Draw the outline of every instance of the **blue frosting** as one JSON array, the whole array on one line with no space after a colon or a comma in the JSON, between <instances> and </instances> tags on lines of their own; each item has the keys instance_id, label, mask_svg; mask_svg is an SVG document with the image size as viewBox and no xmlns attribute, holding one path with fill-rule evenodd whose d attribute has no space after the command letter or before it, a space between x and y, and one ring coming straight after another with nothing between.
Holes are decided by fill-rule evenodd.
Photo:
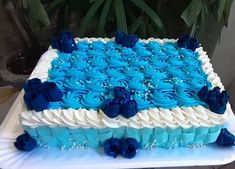
<instances>
[{"instance_id":1,"label":"blue frosting","mask_svg":"<svg viewBox=\"0 0 235 169\"><path fill-rule=\"evenodd\" d=\"M203 86L198 93L199 98L208 105L209 105L210 110L218 114L223 114L225 112L227 103L229 98L229 97L226 91L224 91L220 92L220 88L218 87L214 87L211 91L210 89L209 91L207 86Z\"/></svg>"},{"instance_id":2,"label":"blue frosting","mask_svg":"<svg viewBox=\"0 0 235 169\"><path fill-rule=\"evenodd\" d=\"M66 149L70 148L73 146L82 146L94 148L97 148L103 145L105 141L111 138L123 139L129 137L133 138L140 143L140 148L144 149L161 147L166 148L183 147L188 145L207 144L215 142L217 140L218 145L229 145L234 144L234 136L227 133L224 129L220 129L224 127L218 125L213 127L201 127L193 128L193 127L186 129L179 127L174 129L170 128L141 128L139 129L126 127L114 128L102 128L98 129L90 128L86 129L76 128L76 129L57 127L50 128L41 126L42 127L31 128L27 126L23 126L24 128L30 135L33 138L37 141L38 146L58 147L59 148L63 146Z\"/></svg>"},{"instance_id":3,"label":"blue frosting","mask_svg":"<svg viewBox=\"0 0 235 169\"><path fill-rule=\"evenodd\" d=\"M59 88L65 95L61 101L53 107L61 106L61 108L84 108L101 109L105 99L112 99L113 87L125 87L131 94L131 99L135 100L137 104L137 110L147 109L153 107L158 107L171 108L179 106L189 106L206 105L197 97L197 92L204 86L211 87L211 83L207 81L207 76L203 71L201 67L202 63L198 60L198 53L186 48L179 48L177 44L170 42L162 44L152 41L145 43L138 41L133 48L127 48L111 41L106 43L102 41L95 41L91 42L85 41L79 41L76 45L77 49L69 53L58 52L58 57L52 63L52 67L49 71L49 81L56 83Z\"/></svg>"},{"instance_id":4,"label":"blue frosting","mask_svg":"<svg viewBox=\"0 0 235 169\"><path fill-rule=\"evenodd\" d=\"M217 144L223 146L234 146L235 144L235 136L231 133L225 128L222 128L220 133L216 141Z\"/></svg>"}]
</instances>

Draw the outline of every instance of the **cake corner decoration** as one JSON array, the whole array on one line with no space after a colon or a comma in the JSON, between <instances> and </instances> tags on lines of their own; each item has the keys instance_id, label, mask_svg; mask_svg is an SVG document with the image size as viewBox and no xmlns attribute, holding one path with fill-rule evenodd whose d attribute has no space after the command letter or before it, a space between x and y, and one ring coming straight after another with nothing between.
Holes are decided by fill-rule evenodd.
<instances>
[{"instance_id":1,"label":"cake corner decoration","mask_svg":"<svg viewBox=\"0 0 235 169\"><path fill-rule=\"evenodd\" d=\"M114 99L107 99L104 103L103 110L106 115L111 118L114 118L118 116L119 115L121 115L126 118L129 118L137 114L137 104L135 100L131 100L130 95L130 93L123 87L114 87L113 91L114 95Z\"/></svg>"},{"instance_id":2,"label":"cake corner decoration","mask_svg":"<svg viewBox=\"0 0 235 169\"><path fill-rule=\"evenodd\" d=\"M199 98L208 105L210 110L215 113L220 114L224 114L225 110L226 110L226 106L228 102L229 97L226 91L225 90L221 92L220 91L220 87L215 87L211 90L209 90L207 86L205 86L201 88L198 93Z\"/></svg>"},{"instance_id":3,"label":"cake corner decoration","mask_svg":"<svg viewBox=\"0 0 235 169\"><path fill-rule=\"evenodd\" d=\"M220 133L218 137L217 138L216 142L218 145L225 146L235 146L235 136L226 129L228 128L222 128Z\"/></svg>"},{"instance_id":4,"label":"cake corner decoration","mask_svg":"<svg viewBox=\"0 0 235 169\"><path fill-rule=\"evenodd\" d=\"M200 45L197 39L195 38L193 38L186 34L182 34L184 35L181 35L177 41L177 45L182 48L191 49L193 51L197 50L195 49L201 46Z\"/></svg>"},{"instance_id":5,"label":"cake corner decoration","mask_svg":"<svg viewBox=\"0 0 235 169\"><path fill-rule=\"evenodd\" d=\"M116 32L115 37L115 39L116 43L121 44L123 47L132 48L135 46L139 39L138 36L133 34L129 35L123 32Z\"/></svg>"},{"instance_id":6,"label":"cake corner decoration","mask_svg":"<svg viewBox=\"0 0 235 169\"><path fill-rule=\"evenodd\" d=\"M14 146L19 150L24 151L31 151L35 148L37 147L37 143L35 139L30 136L26 131L25 133L20 135L16 138L16 142L14 142Z\"/></svg>"},{"instance_id":7,"label":"cake corner decoration","mask_svg":"<svg viewBox=\"0 0 235 169\"><path fill-rule=\"evenodd\" d=\"M139 147L139 143L133 138L129 138L121 139L115 138L111 137L113 138L107 139L104 143L104 150L105 154L114 158L116 158L119 154L123 156L125 158L131 159L131 158L135 157L137 150Z\"/></svg>"},{"instance_id":8,"label":"cake corner decoration","mask_svg":"<svg viewBox=\"0 0 235 169\"><path fill-rule=\"evenodd\" d=\"M70 53L75 50L77 49L77 47L73 36L71 32L63 31L65 32L61 32L59 36L57 37L52 38L51 43L52 48L53 48L65 53Z\"/></svg>"},{"instance_id":9,"label":"cake corner decoration","mask_svg":"<svg viewBox=\"0 0 235 169\"><path fill-rule=\"evenodd\" d=\"M43 83L39 79L35 78L28 80L24 86L24 92L25 90L24 99L25 103L28 109L37 111L41 111L47 109L50 102L60 101L62 99L63 95L63 94L54 82L47 82L47 81Z\"/></svg>"}]
</instances>

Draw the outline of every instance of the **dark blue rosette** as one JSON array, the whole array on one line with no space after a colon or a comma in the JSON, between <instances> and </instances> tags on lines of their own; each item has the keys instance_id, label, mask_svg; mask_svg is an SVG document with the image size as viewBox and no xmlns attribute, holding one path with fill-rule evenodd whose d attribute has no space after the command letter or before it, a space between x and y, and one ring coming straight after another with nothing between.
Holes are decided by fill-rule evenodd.
<instances>
[{"instance_id":1,"label":"dark blue rosette","mask_svg":"<svg viewBox=\"0 0 235 169\"><path fill-rule=\"evenodd\" d=\"M14 142L14 146L19 150L24 151L30 151L34 149L36 146L37 148L37 144L36 140L31 137L30 136L28 133L24 133L26 134L23 134L17 137L16 142Z\"/></svg>"},{"instance_id":2,"label":"dark blue rosette","mask_svg":"<svg viewBox=\"0 0 235 169\"><path fill-rule=\"evenodd\" d=\"M51 42L52 48L57 49L62 52L66 53L70 53L75 50L77 49L77 47L73 36L72 33L68 32L61 32L59 36L59 37L52 38Z\"/></svg>"},{"instance_id":3,"label":"dark blue rosette","mask_svg":"<svg viewBox=\"0 0 235 169\"><path fill-rule=\"evenodd\" d=\"M117 32L115 36L115 39L116 43L121 44L123 47L132 48L135 46L139 39L137 36L138 35L128 35L122 32Z\"/></svg>"},{"instance_id":4,"label":"dark blue rosette","mask_svg":"<svg viewBox=\"0 0 235 169\"><path fill-rule=\"evenodd\" d=\"M192 49L190 50L195 51L197 47L198 48L200 46L198 40L195 38L190 38L188 46L188 49Z\"/></svg>"},{"instance_id":5,"label":"dark blue rosette","mask_svg":"<svg viewBox=\"0 0 235 169\"><path fill-rule=\"evenodd\" d=\"M120 153L120 143L121 143L120 139L115 138L111 138L107 140L104 142L104 149L105 155L106 153L109 157L110 156L114 158L117 157Z\"/></svg>"},{"instance_id":6,"label":"dark blue rosette","mask_svg":"<svg viewBox=\"0 0 235 169\"><path fill-rule=\"evenodd\" d=\"M123 87L114 87L114 99L109 99L105 101L103 108L104 113L109 117L112 118L114 118L121 114L123 117L128 118L132 117L132 116L136 115L137 111L137 103L135 100L131 100L131 96L129 92Z\"/></svg>"},{"instance_id":7,"label":"dark blue rosette","mask_svg":"<svg viewBox=\"0 0 235 169\"><path fill-rule=\"evenodd\" d=\"M178 47L189 49L192 49L190 50L195 51L197 47L198 48L200 46L198 40L195 38L190 38L190 36L186 34L182 34L184 35L180 36L177 42Z\"/></svg>"},{"instance_id":8,"label":"dark blue rosette","mask_svg":"<svg viewBox=\"0 0 235 169\"><path fill-rule=\"evenodd\" d=\"M42 83L40 79L35 78L33 79L28 80L24 86L25 93L24 96L24 100L26 105L28 109L32 110L33 109L36 111L41 111L48 108L49 102L54 102L62 100L63 94L54 82L46 82Z\"/></svg>"},{"instance_id":9,"label":"dark blue rosette","mask_svg":"<svg viewBox=\"0 0 235 169\"><path fill-rule=\"evenodd\" d=\"M41 111L45 109L47 109L48 105L49 105L49 101L46 98L41 91L32 91L30 92L26 92L24 96L24 100L26 105L28 109L32 110L33 108L36 111Z\"/></svg>"},{"instance_id":10,"label":"dark blue rosette","mask_svg":"<svg viewBox=\"0 0 235 169\"><path fill-rule=\"evenodd\" d=\"M36 90L40 90L42 86L42 84L41 80L37 78L32 78L34 79L29 80L25 83L24 88L25 92L35 91Z\"/></svg>"},{"instance_id":11,"label":"dark blue rosette","mask_svg":"<svg viewBox=\"0 0 235 169\"><path fill-rule=\"evenodd\" d=\"M108 99L107 101L106 99L103 110L108 117L113 118L117 117L120 113L121 107L119 100L113 99Z\"/></svg>"},{"instance_id":12,"label":"dark blue rosette","mask_svg":"<svg viewBox=\"0 0 235 169\"><path fill-rule=\"evenodd\" d=\"M137 111L137 104L135 100L131 100L127 99L124 100L123 98L121 101L121 113L123 117L128 118L132 117L132 116L136 115Z\"/></svg>"},{"instance_id":13,"label":"dark blue rosette","mask_svg":"<svg viewBox=\"0 0 235 169\"><path fill-rule=\"evenodd\" d=\"M190 37L189 35L185 34L184 34L180 36L177 42L177 45L182 48L187 48L189 43Z\"/></svg>"},{"instance_id":14,"label":"dark blue rosette","mask_svg":"<svg viewBox=\"0 0 235 169\"><path fill-rule=\"evenodd\" d=\"M117 99L130 99L130 93L123 87L114 87L114 98Z\"/></svg>"},{"instance_id":15,"label":"dark blue rosette","mask_svg":"<svg viewBox=\"0 0 235 169\"><path fill-rule=\"evenodd\" d=\"M121 147L120 152L123 157L130 159L134 157L135 157L137 150L139 147L139 143L133 138L127 138L121 141Z\"/></svg>"},{"instance_id":16,"label":"dark blue rosette","mask_svg":"<svg viewBox=\"0 0 235 169\"><path fill-rule=\"evenodd\" d=\"M208 87L204 86L205 87L202 87L198 93L198 95L201 101L205 102L209 107L209 109L213 112L217 113L218 114L223 114L225 112L227 103L229 98L229 97L226 91L224 91L220 92L220 88L219 87L215 87L211 90L208 90Z\"/></svg>"},{"instance_id":17,"label":"dark blue rosette","mask_svg":"<svg viewBox=\"0 0 235 169\"><path fill-rule=\"evenodd\" d=\"M218 145L225 146L234 146L235 144L235 136L231 133L225 128L224 128L222 129L221 130L221 131L218 137L217 138L216 142Z\"/></svg>"},{"instance_id":18,"label":"dark blue rosette","mask_svg":"<svg viewBox=\"0 0 235 169\"><path fill-rule=\"evenodd\" d=\"M44 82L43 85L43 92L44 96L48 99L47 100L51 101L55 102L53 101L58 101L62 100L63 94L54 82Z\"/></svg>"}]
</instances>

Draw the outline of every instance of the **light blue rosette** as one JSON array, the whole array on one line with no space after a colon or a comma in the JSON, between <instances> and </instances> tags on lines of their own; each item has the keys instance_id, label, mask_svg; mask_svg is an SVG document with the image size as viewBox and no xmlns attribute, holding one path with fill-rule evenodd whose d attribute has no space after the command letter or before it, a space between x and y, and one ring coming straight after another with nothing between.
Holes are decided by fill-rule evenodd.
<instances>
[{"instance_id":1,"label":"light blue rosette","mask_svg":"<svg viewBox=\"0 0 235 169\"><path fill-rule=\"evenodd\" d=\"M52 67L54 68L58 68L62 69L67 68L71 66L70 61L69 63L68 58L66 62L66 60L61 58L56 58L58 59L54 59L51 63Z\"/></svg>"},{"instance_id":2,"label":"light blue rosette","mask_svg":"<svg viewBox=\"0 0 235 169\"><path fill-rule=\"evenodd\" d=\"M112 42L113 41L108 41L105 45L106 51L111 50L117 49L116 48L116 43Z\"/></svg>"},{"instance_id":3,"label":"light blue rosette","mask_svg":"<svg viewBox=\"0 0 235 169\"><path fill-rule=\"evenodd\" d=\"M77 49L80 50L85 50L89 49L89 46L91 43L87 41L79 41L77 44Z\"/></svg>"},{"instance_id":4,"label":"light blue rosette","mask_svg":"<svg viewBox=\"0 0 235 169\"><path fill-rule=\"evenodd\" d=\"M140 67L130 66L132 67L126 67L125 71L124 69L124 74L129 77L136 77L143 78L144 76L144 75L141 71Z\"/></svg>"},{"instance_id":5,"label":"light blue rosette","mask_svg":"<svg viewBox=\"0 0 235 169\"><path fill-rule=\"evenodd\" d=\"M84 91L86 90L85 86L85 82L79 78L71 77L73 78L66 79L64 86L69 90L72 91Z\"/></svg>"},{"instance_id":6,"label":"light blue rosette","mask_svg":"<svg viewBox=\"0 0 235 169\"><path fill-rule=\"evenodd\" d=\"M111 58L107 60L108 64L112 67L123 67L127 66L127 62L123 61L125 60L120 59L115 56L116 57L112 56Z\"/></svg>"},{"instance_id":7,"label":"light blue rosette","mask_svg":"<svg viewBox=\"0 0 235 169\"><path fill-rule=\"evenodd\" d=\"M192 50L184 48L178 48L178 50L179 54L185 56L183 57L195 58L193 57L197 56L196 52L193 52Z\"/></svg>"},{"instance_id":8,"label":"light blue rosette","mask_svg":"<svg viewBox=\"0 0 235 169\"><path fill-rule=\"evenodd\" d=\"M148 87L144 84L143 79L142 79L139 77L134 77L130 79L129 82L129 87L131 90L146 91L148 90Z\"/></svg>"},{"instance_id":9,"label":"light blue rosette","mask_svg":"<svg viewBox=\"0 0 235 169\"><path fill-rule=\"evenodd\" d=\"M150 96L150 92L135 92L133 96L133 99L137 102L137 106L138 110L142 110L147 109L151 107L152 107L153 104L152 104Z\"/></svg>"},{"instance_id":10,"label":"light blue rosette","mask_svg":"<svg viewBox=\"0 0 235 169\"><path fill-rule=\"evenodd\" d=\"M104 58L97 57L93 57L91 60L91 64L90 62L91 66L96 67L104 68L107 67L107 64Z\"/></svg>"},{"instance_id":11,"label":"light blue rosette","mask_svg":"<svg viewBox=\"0 0 235 169\"><path fill-rule=\"evenodd\" d=\"M79 92L75 92L67 91L69 92L65 93L62 99L62 103L61 104L63 108L70 108L77 109L82 107L81 103L81 99L84 94L84 93Z\"/></svg>"},{"instance_id":12,"label":"light blue rosette","mask_svg":"<svg viewBox=\"0 0 235 169\"><path fill-rule=\"evenodd\" d=\"M167 60L167 63L168 61L169 65L172 65L170 67L174 66L175 67L181 67L186 66L184 61L181 61L183 60L176 57L169 57Z\"/></svg>"},{"instance_id":13,"label":"light blue rosette","mask_svg":"<svg viewBox=\"0 0 235 169\"><path fill-rule=\"evenodd\" d=\"M165 109L173 108L177 106L177 100L175 98L175 90L173 89L168 89L164 88L166 89L154 90L152 94L150 94L151 99L152 97L152 101L154 105L154 106L158 107L167 108Z\"/></svg>"},{"instance_id":14,"label":"light blue rosette","mask_svg":"<svg viewBox=\"0 0 235 169\"><path fill-rule=\"evenodd\" d=\"M177 99L179 106L186 106L186 107L198 105L199 103L199 99L197 95L197 92L191 89L187 88L177 88L176 93L176 94L175 98Z\"/></svg>"},{"instance_id":15,"label":"light blue rosette","mask_svg":"<svg viewBox=\"0 0 235 169\"><path fill-rule=\"evenodd\" d=\"M86 83L86 87L88 90L89 91L104 92L105 92L109 89L109 85L106 79L90 79L92 80L87 80Z\"/></svg>"},{"instance_id":16,"label":"light blue rosette","mask_svg":"<svg viewBox=\"0 0 235 169\"><path fill-rule=\"evenodd\" d=\"M99 68L95 67L97 68L92 68L88 69L85 73L85 75L91 79L106 79L107 77L105 73L104 74L104 69Z\"/></svg>"},{"instance_id":17,"label":"light blue rosette","mask_svg":"<svg viewBox=\"0 0 235 169\"><path fill-rule=\"evenodd\" d=\"M111 77L115 77L124 76L123 72L122 74L122 69L120 68L121 69L115 68L110 68L106 69L106 71L107 75Z\"/></svg>"},{"instance_id":18,"label":"light blue rosette","mask_svg":"<svg viewBox=\"0 0 235 169\"><path fill-rule=\"evenodd\" d=\"M85 75L84 71L76 67L71 67L73 68L67 69L65 70L66 74L66 77L70 78L68 77L74 77L82 79L85 79Z\"/></svg>"},{"instance_id":19,"label":"light blue rosette","mask_svg":"<svg viewBox=\"0 0 235 169\"><path fill-rule=\"evenodd\" d=\"M104 102L106 98L105 97L102 93L103 92L90 92L92 91L89 92L82 96L81 103L84 106L82 107L89 108L98 109L102 107L103 103Z\"/></svg>"},{"instance_id":20,"label":"light blue rosette","mask_svg":"<svg viewBox=\"0 0 235 169\"><path fill-rule=\"evenodd\" d=\"M72 52L72 54L71 58L87 58L88 57L85 51L82 51L76 50Z\"/></svg>"},{"instance_id":21,"label":"light blue rosette","mask_svg":"<svg viewBox=\"0 0 235 169\"><path fill-rule=\"evenodd\" d=\"M87 53L88 56L92 58L94 57L98 57L102 58L106 57L103 51L91 50L90 49Z\"/></svg>"},{"instance_id":22,"label":"light blue rosette","mask_svg":"<svg viewBox=\"0 0 235 169\"><path fill-rule=\"evenodd\" d=\"M146 65L148 65L148 58L137 57L132 59L131 58L129 65L134 66L142 67Z\"/></svg>"},{"instance_id":23,"label":"light blue rosette","mask_svg":"<svg viewBox=\"0 0 235 169\"><path fill-rule=\"evenodd\" d=\"M109 81L111 83L109 84L111 88L120 86L121 87L127 87L128 85L128 83L129 79L127 77L123 76L119 76L115 77L111 77Z\"/></svg>"},{"instance_id":24,"label":"light blue rosette","mask_svg":"<svg viewBox=\"0 0 235 169\"><path fill-rule=\"evenodd\" d=\"M93 41L91 46L93 46L91 47L95 50L105 50L105 43L101 41Z\"/></svg>"},{"instance_id":25,"label":"light blue rosette","mask_svg":"<svg viewBox=\"0 0 235 169\"><path fill-rule=\"evenodd\" d=\"M52 79L62 78L65 77L65 72L63 70L59 69L52 69L48 71L48 76Z\"/></svg>"},{"instance_id":26,"label":"light blue rosette","mask_svg":"<svg viewBox=\"0 0 235 169\"><path fill-rule=\"evenodd\" d=\"M158 56L154 55L152 57L151 55L150 61L154 67L155 66L157 68L163 68L168 66L168 63L164 60L159 59Z\"/></svg>"},{"instance_id":27,"label":"light blue rosette","mask_svg":"<svg viewBox=\"0 0 235 169\"><path fill-rule=\"evenodd\" d=\"M79 69L83 70L89 67L89 63L88 63L87 59L79 58L73 58L72 61L73 66Z\"/></svg>"}]
</instances>

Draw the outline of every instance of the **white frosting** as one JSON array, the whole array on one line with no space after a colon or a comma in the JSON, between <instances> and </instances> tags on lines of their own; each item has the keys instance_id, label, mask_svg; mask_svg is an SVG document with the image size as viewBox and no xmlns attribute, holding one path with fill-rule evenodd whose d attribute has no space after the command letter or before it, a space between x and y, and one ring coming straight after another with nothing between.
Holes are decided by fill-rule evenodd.
<instances>
[{"instance_id":1,"label":"white frosting","mask_svg":"<svg viewBox=\"0 0 235 169\"><path fill-rule=\"evenodd\" d=\"M179 107L171 109L155 108L140 111L134 116L128 119L121 116L114 118L110 118L105 115L101 110L97 111L93 110L81 109L76 110L72 109L50 109L39 112L24 110L20 115L20 120L22 125L26 125L31 127L46 126L56 127L84 128L88 128L92 127L97 128L102 128L106 127L115 128L126 126L128 127L139 128L148 127L146 128L161 127L170 127L172 128L181 127L185 128L202 126L207 127L223 124L229 119L232 113L231 108L228 102L227 108L224 114L220 115L212 112L208 109L199 105L200 106L188 107ZM30 79L35 78L39 78L43 81L48 80L48 71L51 67L51 61L58 56L55 50L50 48L41 58L30 77ZM219 77L213 70L212 65L205 51L204 52L202 47L201 47L195 50L199 53L199 59L202 63L202 67L204 71L208 76L208 81L210 81L213 87L218 86L224 91L224 88ZM99 40L105 42L114 40L114 38L110 39L106 38L75 38L76 41L95 41ZM150 41L156 41L160 43L171 42L176 42L176 39L158 39L150 38L146 40L141 40L142 42L147 43Z\"/></svg>"},{"instance_id":2,"label":"white frosting","mask_svg":"<svg viewBox=\"0 0 235 169\"><path fill-rule=\"evenodd\" d=\"M229 112L226 112L222 115L216 114L205 108L201 106L196 106L194 107L179 107L171 109L155 108L140 111L134 116L128 119L121 116L114 118L110 118L106 116L102 110L97 111L93 110L81 109L76 110L72 109L52 109L41 111L42 112L28 111L22 112L20 115L21 124L33 127L44 126L57 127L84 128L88 128L92 127L97 128L103 128L107 127L112 128L125 127L141 128L145 127L149 128L160 127L168 127L175 128L180 126L184 128L204 126L205 127L209 127L217 125L222 124L228 119ZM226 110L229 111L229 108Z\"/></svg>"}]
</instances>

